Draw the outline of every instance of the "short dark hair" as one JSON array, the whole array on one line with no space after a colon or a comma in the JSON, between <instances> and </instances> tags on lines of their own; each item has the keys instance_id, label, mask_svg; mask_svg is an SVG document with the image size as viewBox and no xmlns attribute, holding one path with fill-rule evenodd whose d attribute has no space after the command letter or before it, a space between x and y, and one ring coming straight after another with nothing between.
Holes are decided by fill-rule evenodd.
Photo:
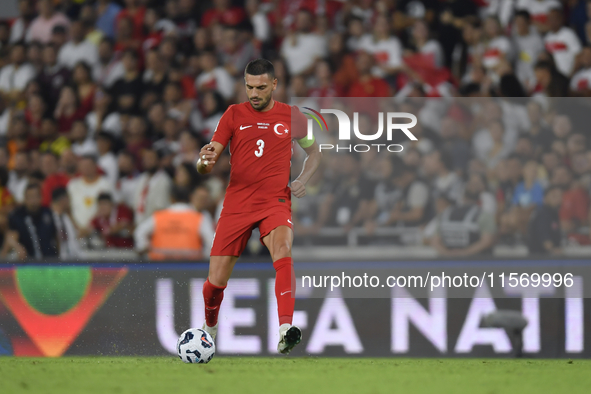
<instances>
[{"instance_id":1,"label":"short dark hair","mask_svg":"<svg viewBox=\"0 0 591 394\"><path fill-rule=\"evenodd\" d=\"M27 49L29 49L33 47L38 47L36 48L42 49L44 45L37 41L32 41L27 47Z\"/></svg>"},{"instance_id":2,"label":"short dark hair","mask_svg":"<svg viewBox=\"0 0 591 394\"><path fill-rule=\"evenodd\" d=\"M82 67L87 73L90 79L92 79L92 69L89 64L85 61L84 60L80 60L75 64L74 68L78 67Z\"/></svg>"},{"instance_id":3,"label":"short dark hair","mask_svg":"<svg viewBox=\"0 0 591 394\"><path fill-rule=\"evenodd\" d=\"M563 169L570 175L572 176L573 174L573 172L567 165L563 164L559 164L552 172L553 175L556 171Z\"/></svg>"},{"instance_id":4,"label":"short dark hair","mask_svg":"<svg viewBox=\"0 0 591 394\"><path fill-rule=\"evenodd\" d=\"M0 167L0 187L6 187L9 177L9 173L6 167Z\"/></svg>"},{"instance_id":5,"label":"short dark hair","mask_svg":"<svg viewBox=\"0 0 591 394\"><path fill-rule=\"evenodd\" d=\"M551 62L544 60L540 60L534 65L534 69L544 69L549 71L550 72L551 72L555 69L554 68Z\"/></svg>"},{"instance_id":6,"label":"short dark hair","mask_svg":"<svg viewBox=\"0 0 591 394\"><path fill-rule=\"evenodd\" d=\"M520 82L515 75L511 74L506 74L501 77L499 84L500 91L502 96L509 97L526 97L528 96Z\"/></svg>"},{"instance_id":7,"label":"short dark hair","mask_svg":"<svg viewBox=\"0 0 591 394\"><path fill-rule=\"evenodd\" d=\"M125 156L131 159L135 162L135 157L133 153L128 150L124 149L125 150L121 150L118 154L118 156Z\"/></svg>"},{"instance_id":8,"label":"short dark hair","mask_svg":"<svg viewBox=\"0 0 591 394\"><path fill-rule=\"evenodd\" d=\"M396 156L393 156L392 161L391 159L392 165L392 174L391 178L394 179L400 178L404 175L409 174L409 173L414 175L416 170L412 167L406 164L403 160Z\"/></svg>"},{"instance_id":9,"label":"short dark hair","mask_svg":"<svg viewBox=\"0 0 591 394\"><path fill-rule=\"evenodd\" d=\"M475 29L478 29L482 27L482 22L480 19L480 18L474 16L470 16L466 18L466 23Z\"/></svg>"},{"instance_id":10,"label":"short dark hair","mask_svg":"<svg viewBox=\"0 0 591 394\"><path fill-rule=\"evenodd\" d=\"M355 15L352 15L348 17L345 24L347 27L351 22L356 21L362 23L363 23L363 19L359 16Z\"/></svg>"},{"instance_id":11,"label":"short dark hair","mask_svg":"<svg viewBox=\"0 0 591 394\"><path fill-rule=\"evenodd\" d=\"M247 64L244 74L255 75L255 76L259 75L268 74L270 79L275 79L275 73L273 64L268 60L261 58L253 60Z\"/></svg>"},{"instance_id":12,"label":"short dark hair","mask_svg":"<svg viewBox=\"0 0 591 394\"><path fill-rule=\"evenodd\" d=\"M544 198L549 195L552 191L557 190L563 191L562 190L562 188L558 186L554 185L550 185L544 192Z\"/></svg>"},{"instance_id":13,"label":"short dark hair","mask_svg":"<svg viewBox=\"0 0 591 394\"><path fill-rule=\"evenodd\" d=\"M480 92L481 88L480 84L473 82L471 82L460 86L459 91L460 95L465 96L469 96L472 94L476 94Z\"/></svg>"},{"instance_id":14,"label":"short dark hair","mask_svg":"<svg viewBox=\"0 0 591 394\"><path fill-rule=\"evenodd\" d=\"M173 185L171 189L171 195L172 199L176 202L181 202L188 203L190 198L190 192L188 188L175 185Z\"/></svg>"},{"instance_id":15,"label":"short dark hair","mask_svg":"<svg viewBox=\"0 0 591 394\"><path fill-rule=\"evenodd\" d=\"M153 153L157 156L158 160L160 160L164 157L161 150L158 149L153 146L151 146L144 149L142 149L142 154L149 153Z\"/></svg>"},{"instance_id":16,"label":"short dark hair","mask_svg":"<svg viewBox=\"0 0 591 394\"><path fill-rule=\"evenodd\" d=\"M58 47L53 43L52 42L45 44L43 47L43 49L49 48L52 49L57 52L58 51Z\"/></svg>"},{"instance_id":17,"label":"short dark hair","mask_svg":"<svg viewBox=\"0 0 591 394\"><path fill-rule=\"evenodd\" d=\"M95 139L98 140L103 140L108 141L112 146L114 142L114 140L113 135L108 132L104 131L101 131L97 133Z\"/></svg>"},{"instance_id":18,"label":"short dark hair","mask_svg":"<svg viewBox=\"0 0 591 394\"><path fill-rule=\"evenodd\" d=\"M219 92L215 91L209 91L204 95L211 95L213 98L215 102L215 107L212 114L220 113L224 112L225 108L225 101L223 97Z\"/></svg>"},{"instance_id":19,"label":"short dark hair","mask_svg":"<svg viewBox=\"0 0 591 394\"><path fill-rule=\"evenodd\" d=\"M85 119L75 119L74 121L73 119L72 125L76 124L80 124L84 126L84 128L88 130L88 124L87 124Z\"/></svg>"},{"instance_id":20,"label":"short dark hair","mask_svg":"<svg viewBox=\"0 0 591 394\"><path fill-rule=\"evenodd\" d=\"M194 164L189 162L183 162L185 163L181 163L177 168L176 171L178 171L178 168L183 167L187 172L189 176L189 186L187 187L193 188L198 185L200 184L201 178Z\"/></svg>"},{"instance_id":21,"label":"short dark hair","mask_svg":"<svg viewBox=\"0 0 591 394\"><path fill-rule=\"evenodd\" d=\"M45 180L45 175L39 170L33 170L29 175L29 182L35 181L42 182Z\"/></svg>"},{"instance_id":22,"label":"short dark hair","mask_svg":"<svg viewBox=\"0 0 591 394\"><path fill-rule=\"evenodd\" d=\"M526 10L520 10L515 13L515 18L520 17L524 18L525 19L529 22L531 20L531 16L529 12Z\"/></svg>"},{"instance_id":23,"label":"short dark hair","mask_svg":"<svg viewBox=\"0 0 591 394\"><path fill-rule=\"evenodd\" d=\"M67 27L64 25L60 24L55 26L52 28L51 34L67 34Z\"/></svg>"},{"instance_id":24,"label":"short dark hair","mask_svg":"<svg viewBox=\"0 0 591 394\"><path fill-rule=\"evenodd\" d=\"M96 165L98 161L98 159L96 155L92 153L87 153L81 156L80 157L80 161L85 160L90 160Z\"/></svg>"},{"instance_id":25,"label":"short dark hair","mask_svg":"<svg viewBox=\"0 0 591 394\"><path fill-rule=\"evenodd\" d=\"M27 46L25 42L21 40L18 41L12 44L12 46L11 50L16 48L18 47L22 47L20 48L26 49Z\"/></svg>"},{"instance_id":26,"label":"short dark hair","mask_svg":"<svg viewBox=\"0 0 591 394\"><path fill-rule=\"evenodd\" d=\"M507 158L507 160L516 160L520 162L522 162L522 157L515 153L511 153Z\"/></svg>"},{"instance_id":27,"label":"short dark hair","mask_svg":"<svg viewBox=\"0 0 591 394\"><path fill-rule=\"evenodd\" d=\"M123 51L121 58L128 56L130 56L135 60L137 61L139 57L137 52L135 50L131 49L127 49Z\"/></svg>"},{"instance_id":28,"label":"short dark hair","mask_svg":"<svg viewBox=\"0 0 591 394\"><path fill-rule=\"evenodd\" d=\"M67 189L63 187L59 187L55 189L54 189L51 194L51 201L54 202L55 202L68 195Z\"/></svg>"},{"instance_id":29,"label":"short dark hair","mask_svg":"<svg viewBox=\"0 0 591 394\"><path fill-rule=\"evenodd\" d=\"M483 184L485 188L485 190L488 186L488 184L487 179L485 174L478 172L473 172L468 175L470 176L474 176L480 179L480 180Z\"/></svg>"},{"instance_id":30,"label":"short dark hair","mask_svg":"<svg viewBox=\"0 0 591 394\"><path fill-rule=\"evenodd\" d=\"M442 165L449 171L453 171L454 167L454 161L452 156L448 151L444 150L439 150L439 158Z\"/></svg>"},{"instance_id":31,"label":"short dark hair","mask_svg":"<svg viewBox=\"0 0 591 394\"><path fill-rule=\"evenodd\" d=\"M163 13L161 12L159 8L155 7L151 6L153 7L147 7L146 11L151 11L155 13L158 18L161 18Z\"/></svg>"},{"instance_id":32,"label":"short dark hair","mask_svg":"<svg viewBox=\"0 0 591 394\"><path fill-rule=\"evenodd\" d=\"M41 122L50 122L55 125L57 125L57 121L53 116L49 114L45 114L42 118Z\"/></svg>"},{"instance_id":33,"label":"short dark hair","mask_svg":"<svg viewBox=\"0 0 591 394\"><path fill-rule=\"evenodd\" d=\"M112 202L113 200L111 194L107 192L102 192L98 195L97 200L97 202L106 201Z\"/></svg>"},{"instance_id":34,"label":"short dark hair","mask_svg":"<svg viewBox=\"0 0 591 394\"><path fill-rule=\"evenodd\" d=\"M180 91L182 91L183 88L181 83L177 81L168 81L170 82L166 83L166 87L172 86L173 87Z\"/></svg>"},{"instance_id":35,"label":"short dark hair","mask_svg":"<svg viewBox=\"0 0 591 394\"><path fill-rule=\"evenodd\" d=\"M533 142L531 136L527 134L522 134L518 137L518 141L521 140L526 140L531 143Z\"/></svg>"},{"instance_id":36,"label":"short dark hair","mask_svg":"<svg viewBox=\"0 0 591 394\"><path fill-rule=\"evenodd\" d=\"M182 135L186 134L187 135L193 140L197 142L199 142L199 137L196 133L191 130L187 129L186 129L182 131L178 134Z\"/></svg>"},{"instance_id":37,"label":"short dark hair","mask_svg":"<svg viewBox=\"0 0 591 394\"><path fill-rule=\"evenodd\" d=\"M39 191L41 194L41 186L39 183L35 182L31 183L28 183L25 189L25 193L29 191L34 189Z\"/></svg>"},{"instance_id":38,"label":"short dark hair","mask_svg":"<svg viewBox=\"0 0 591 394\"><path fill-rule=\"evenodd\" d=\"M112 47L114 47L115 43L113 39L107 36L105 36L100 40L99 45L105 43L106 43Z\"/></svg>"},{"instance_id":39,"label":"short dark hair","mask_svg":"<svg viewBox=\"0 0 591 394\"><path fill-rule=\"evenodd\" d=\"M41 157L46 156L50 156L54 158L57 162L59 160L59 156L55 153L51 151L45 151L41 153Z\"/></svg>"}]
</instances>

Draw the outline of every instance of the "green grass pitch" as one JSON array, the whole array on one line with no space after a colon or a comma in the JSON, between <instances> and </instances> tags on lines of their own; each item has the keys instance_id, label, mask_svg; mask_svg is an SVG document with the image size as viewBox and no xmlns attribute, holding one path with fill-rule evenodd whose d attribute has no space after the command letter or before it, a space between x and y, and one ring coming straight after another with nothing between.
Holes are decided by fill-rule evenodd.
<instances>
[{"instance_id":1,"label":"green grass pitch","mask_svg":"<svg viewBox=\"0 0 591 394\"><path fill-rule=\"evenodd\" d=\"M486 393L536 393L591 393L591 360L465 359L337 358L251 358L217 357L206 365L185 364L172 357L139 358L135 357L70 357L54 359L0 357L0 392L7 394L27 393L62 394L126 393L157 394L205 393L209 394L266 393L280 394L347 393L406 393Z\"/></svg>"}]
</instances>

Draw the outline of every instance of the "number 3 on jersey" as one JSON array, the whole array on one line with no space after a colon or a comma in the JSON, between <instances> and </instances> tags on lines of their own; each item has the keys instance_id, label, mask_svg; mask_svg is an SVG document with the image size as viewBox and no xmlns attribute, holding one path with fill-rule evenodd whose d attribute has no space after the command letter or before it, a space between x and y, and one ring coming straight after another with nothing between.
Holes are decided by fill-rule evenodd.
<instances>
[{"instance_id":1,"label":"number 3 on jersey","mask_svg":"<svg viewBox=\"0 0 591 394\"><path fill-rule=\"evenodd\" d=\"M263 140L261 139L260 138L257 142L258 149L254 152L255 156L260 157L263 155L263 151L265 144Z\"/></svg>"}]
</instances>

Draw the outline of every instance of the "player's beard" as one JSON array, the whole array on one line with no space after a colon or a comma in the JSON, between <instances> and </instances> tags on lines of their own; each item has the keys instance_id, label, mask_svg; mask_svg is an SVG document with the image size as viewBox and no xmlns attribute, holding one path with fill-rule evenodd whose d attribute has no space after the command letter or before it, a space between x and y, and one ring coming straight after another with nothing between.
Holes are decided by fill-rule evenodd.
<instances>
[{"instance_id":1,"label":"player's beard","mask_svg":"<svg viewBox=\"0 0 591 394\"><path fill-rule=\"evenodd\" d=\"M249 99L251 105L255 110L260 111L264 110L268 105L271 99L271 93L269 96L264 98L258 97L259 101L259 103L255 105L252 100L253 99Z\"/></svg>"}]
</instances>

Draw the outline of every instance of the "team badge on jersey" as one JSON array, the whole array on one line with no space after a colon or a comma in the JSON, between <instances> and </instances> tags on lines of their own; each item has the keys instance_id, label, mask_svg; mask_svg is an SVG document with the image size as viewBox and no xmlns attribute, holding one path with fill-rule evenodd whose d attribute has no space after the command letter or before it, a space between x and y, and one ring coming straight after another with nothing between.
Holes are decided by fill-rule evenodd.
<instances>
[{"instance_id":1,"label":"team badge on jersey","mask_svg":"<svg viewBox=\"0 0 591 394\"><path fill-rule=\"evenodd\" d=\"M279 122L275 124L273 128L274 134L281 138L286 138L289 134L289 130L286 124L282 122Z\"/></svg>"}]
</instances>

